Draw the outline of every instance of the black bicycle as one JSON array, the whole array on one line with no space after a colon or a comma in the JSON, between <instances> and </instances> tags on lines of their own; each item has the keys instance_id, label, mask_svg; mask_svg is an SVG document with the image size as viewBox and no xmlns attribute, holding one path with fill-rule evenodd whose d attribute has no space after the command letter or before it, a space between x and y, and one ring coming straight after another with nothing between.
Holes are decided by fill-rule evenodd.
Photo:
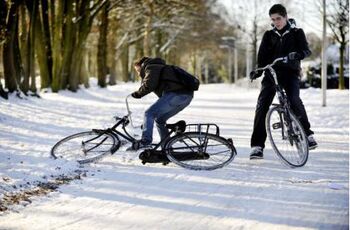
<instances>
[{"instance_id":1,"label":"black bicycle","mask_svg":"<svg viewBox=\"0 0 350 230\"><path fill-rule=\"evenodd\" d=\"M309 150L307 137L301 124L292 111L287 97L285 92L279 84L277 78L276 72L272 67L279 62L287 62L289 58L285 57L274 59L273 63L261 68L256 69L255 71L262 71L269 70L275 83L277 95L279 103L277 104L272 104L267 114L265 122L267 134L274 151L282 162L291 167L300 167L306 164L307 160L308 160Z\"/></svg>"},{"instance_id":2,"label":"black bicycle","mask_svg":"<svg viewBox=\"0 0 350 230\"><path fill-rule=\"evenodd\" d=\"M187 124L183 120L173 124L167 124L166 126L169 130L168 136L157 144L152 145L152 148L147 149L140 153L139 157L143 164L150 163L162 163L165 165L171 162L188 169L197 170L213 170L223 167L231 162L237 154L231 138L228 139L221 137L219 127L215 124ZM117 123L110 128L104 129L94 129L90 131L82 132L68 136L57 142L51 149L51 154L54 159L63 158L69 160L75 160L82 164L96 161L104 156L108 154L114 154L122 145L127 144L135 145L136 140L125 128L130 124L134 127L131 117L128 100L129 94L125 100L128 113L125 117L115 117Z\"/></svg>"}]
</instances>

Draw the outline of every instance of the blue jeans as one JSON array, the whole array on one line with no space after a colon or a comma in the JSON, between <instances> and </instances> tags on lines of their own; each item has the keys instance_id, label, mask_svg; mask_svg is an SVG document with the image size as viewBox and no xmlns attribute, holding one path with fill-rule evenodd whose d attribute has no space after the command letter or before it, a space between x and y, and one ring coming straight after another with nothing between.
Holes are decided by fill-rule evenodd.
<instances>
[{"instance_id":1,"label":"blue jeans","mask_svg":"<svg viewBox=\"0 0 350 230\"><path fill-rule=\"evenodd\" d=\"M161 140L163 140L168 134L168 130L165 126L168 119L178 113L191 103L193 95L177 93L175 92L166 92L152 105L145 111L144 118L142 135L142 139L141 139L144 144L151 144L153 139L153 127L155 121Z\"/></svg>"}]
</instances>

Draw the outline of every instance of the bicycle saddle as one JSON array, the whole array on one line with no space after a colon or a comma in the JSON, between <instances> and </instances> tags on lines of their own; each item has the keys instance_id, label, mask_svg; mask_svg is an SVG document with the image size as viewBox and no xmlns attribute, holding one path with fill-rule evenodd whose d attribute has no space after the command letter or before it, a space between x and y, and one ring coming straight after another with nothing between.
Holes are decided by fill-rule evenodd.
<instances>
[{"instance_id":1,"label":"bicycle saddle","mask_svg":"<svg viewBox=\"0 0 350 230\"><path fill-rule=\"evenodd\" d=\"M181 133L185 131L186 127L186 122L183 120L181 120L173 124L168 124L167 123L166 128L171 130L175 132L179 132Z\"/></svg>"}]
</instances>

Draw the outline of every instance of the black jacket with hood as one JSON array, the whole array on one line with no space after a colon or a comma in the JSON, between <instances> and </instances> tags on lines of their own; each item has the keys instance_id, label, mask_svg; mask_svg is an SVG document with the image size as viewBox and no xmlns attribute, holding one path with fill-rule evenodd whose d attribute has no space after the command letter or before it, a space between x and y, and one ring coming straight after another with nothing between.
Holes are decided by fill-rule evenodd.
<instances>
[{"instance_id":1,"label":"black jacket with hood","mask_svg":"<svg viewBox=\"0 0 350 230\"><path fill-rule=\"evenodd\" d=\"M160 98L164 92L177 92L189 94L193 94L193 92L186 89L182 84L177 82L177 78L171 66L166 65L165 61L160 58L147 58L141 65L140 75L142 80L140 88L136 92L142 97L150 93L150 92L154 92Z\"/></svg>"},{"instance_id":2,"label":"black jacket with hood","mask_svg":"<svg viewBox=\"0 0 350 230\"><path fill-rule=\"evenodd\" d=\"M273 62L277 58L286 56L292 52L297 52L300 56L300 60L289 61L288 63L277 63L274 68L279 76L282 75L295 75L299 76L300 70L301 70L300 61L301 60L311 55L311 51L310 50L303 30L299 28L296 28L294 24L292 24L288 21L287 25L280 31L275 28L271 30L265 32L259 49L258 56L258 67L263 67Z\"/></svg>"}]
</instances>

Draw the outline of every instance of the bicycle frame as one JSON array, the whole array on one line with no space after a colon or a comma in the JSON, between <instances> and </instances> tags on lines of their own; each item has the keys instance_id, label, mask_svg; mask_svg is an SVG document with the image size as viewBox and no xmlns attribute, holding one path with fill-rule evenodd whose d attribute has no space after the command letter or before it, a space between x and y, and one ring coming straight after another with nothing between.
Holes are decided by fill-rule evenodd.
<instances>
[{"instance_id":1,"label":"bicycle frame","mask_svg":"<svg viewBox=\"0 0 350 230\"><path fill-rule=\"evenodd\" d=\"M111 134L117 141L121 137L131 143L137 142L135 138L126 131L126 126L130 124L134 128L139 128L133 124L131 116L132 113L130 109L128 100L131 95L128 95L125 100L127 111L127 115L121 118L115 116L117 123L110 128L104 129L94 129L92 130L100 134L95 137L84 142L83 145L92 141L100 137L105 134ZM203 133L203 142L201 139L199 144L193 141L197 148L199 147L198 151L205 152L206 150L205 148L206 144L207 135L212 127L214 129L215 135L219 136L220 132L219 127L215 124L211 123L203 124L188 124L184 123L190 130L194 128L195 132ZM185 131L180 129L182 128L176 127L174 128L170 128L170 131L166 137L158 143L153 146L152 150L156 150L163 145L164 147L166 144L166 142L170 140L170 136L175 132L175 136ZM90 149L84 151L88 152L104 143L107 138L106 138L99 143L95 146ZM120 143L113 149L113 153L120 147ZM121 124L123 132L117 130ZM188 148L192 149L191 147L186 144Z\"/></svg>"},{"instance_id":2,"label":"bicycle frame","mask_svg":"<svg viewBox=\"0 0 350 230\"><path fill-rule=\"evenodd\" d=\"M215 124L188 124L184 121L179 121L174 124L167 124L168 133L166 137L156 144L152 144L151 148L146 148L138 155L143 164L148 163L161 163L166 164L172 162L182 167L195 170L212 170L223 167L232 161L237 154L232 139L219 136L219 127ZM107 154L114 154L118 150L120 146L128 143L132 144L130 149L137 150L138 143L134 136L129 133L126 128L128 124L136 127L132 122L128 100L129 96L125 100L128 113L123 117L115 117L116 121L114 125L105 129L94 129L70 135L57 142L51 149L51 157L58 158L76 159L80 164L93 162L101 158Z\"/></svg>"},{"instance_id":3,"label":"bicycle frame","mask_svg":"<svg viewBox=\"0 0 350 230\"><path fill-rule=\"evenodd\" d=\"M289 58L285 57L281 57L276 59L270 64L262 68L259 68L255 70L257 71L261 70L263 71L268 70L271 74L275 84L277 97L279 101L279 104L272 104L275 106L280 107L283 111L282 115L279 116L284 116L283 119L280 117L280 119L285 121L287 123L286 125L287 129L288 137L290 140L291 145L293 145L293 141L291 139L292 135L292 131L290 113L291 110L290 105L284 91L279 84L276 72L272 67L278 62L282 61L283 62L287 62ZM286 138L283 124L281 128L282 134L282 138Z\"/></svg>"},{"instance_id":4,"label":"bicycle frame","mask_svg":"<svg viewBox=\"0 0 350 230\"><path fill-rule=\"evenodd\" d=\"M98 138L107 133L107 134L111 134L116 140L119 140L119 136L120 136L125 139L131 143L133 143L137 140L131 135L130 135L126 129L126 125L131 124L133 128L137 128L136 127L132 122L131 115L132 113L129 108L128 99L131 95L126 96L126 103L127 111L128 111L127 115L121 118L119 117L114 117L117 121L117 123L110 128L104 129L94 129L92 130L99 133L99 135L93 138L82 143L84 145ZM108 138L105 138L98 144L92 148L85 151L87 152L101 145ZM122 129L124 133L121 132L116 129L121 125L122 125ZM117 145L112 152L113 154L119 147L119 145Z\"/></svg>"}]
</instances>

